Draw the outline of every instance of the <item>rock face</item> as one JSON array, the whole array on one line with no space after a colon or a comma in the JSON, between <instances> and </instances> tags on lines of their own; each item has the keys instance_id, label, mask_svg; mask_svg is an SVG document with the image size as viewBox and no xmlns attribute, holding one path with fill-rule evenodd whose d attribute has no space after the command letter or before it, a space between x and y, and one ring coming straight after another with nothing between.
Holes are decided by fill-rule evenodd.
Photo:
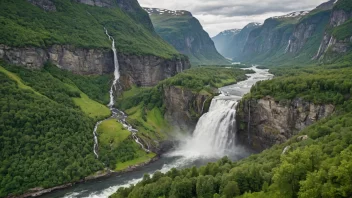
<instances>
[{"instance_id":1,"label":"rock face","mask_svg":"<svg viewBox=\"0 0 352 198\"><path fill-rule=\"evenodd\" d=\"M76 2L85 4L93 6L104 7L113 7L117 5L111 0L75 0Z\"/></svg>"},{"instance_id":2,"label":"rock face","mask_svg":"<svg viewBox=\"0 0 352 198\"><path fill-rule=\"evenodd\" d=\"M350 38L339 39L335 38L330 32L332 31L326 31L323 39L321 42L319 49L315 57L313 58L322 60L325 56L329 49L332 53L333 52L341 54L342 53L346 53L350 48L351 42ZM330 29L334 29L342 25L347 21L352 18L352 12L347 11L342 9L334 8L331 15L330 20L328 27Z\"/></svg>"},{"instance_id":3,"label":"rock face","mask_svg":"<svg viewBox=\"0 0 352 198\"><path fill-rule=\"evenodd\" d=\"M203 94L195 93L190 90L180 88L173 86L168 87L164 87L164 98L163 100L166 108L165 117L169 121L172 126L175 126L178 130L186 132L193 132L199 118L203 113L207 112L209 105L213 96Z\"/></svg>"},{"instance_id":4,"label":"rock face","mask_svg":"<svg viewBox=\"0 0 352 198\"><path fill-rule=\"evenodd\" d=\"M69 45L65 46L55 45L46 49L37 48L33 47L17 48L0 45L0 59L3 59L12 64L19 65L32 69L41 69L46 62L50 61L62 69L68 70L76 74L89 75L98 75L111 73L114 71L113 54L110 49L89 49L77 48ZM122 81L125 86L130 86L134 84L141 86L151 86L155 85L160 81L172 76L186 69L190 68L190 64L187 58L176 58L168 60L153 56L142 56L128 55L119 53L118 56Z\"/></svg>"},{"instance_id":5,"label":"rock face","mask_svg":"<svg viewBox=\"0 0 352 198\"><path fill-rule=\"evenodd\" d=\"M237 118L239 131L238 132L238 138L241 143L246 143L257 150L261 150L269 148L275 144L283 143L303 129L317 121L330 115L334 112L335 107L330 104L322 105L318 105L298 99L284 102L277 102L272 98L268 97L260 100L244 100L238 107L238 111Z\"/></svg>"},{"instance_id":6,"label":"rock face","mask_svg":"<svg viewBox=\"0 0 352 198\"><path fill-rule=\"evenodd\" d=\"M262 26L250 32L248 39L244 47L243 52L243 59L240 61L246 61L250 60L255 56L257 61L262 61L278 52L283 49L287 44L292 33L294 25L292 24L288 24L282 25L283 21L278 18L268 18ZM296 20L294 16L294 18L286 19L288 20Z\"/></svg>"},{"instance_id":7,"label":"rock face","mask_svg":"<svg viewBox=\"0 0 352 198\"><path fill-rule=\"evenodd\" d=\"M122 81L125 86L130 86L134 84L138 86L154 86L160 81L173 76L185 70L190 68L190 64L187 58L176 58L169 60L163 59L159 57L153 56L140 56L130 55L118 54L118 56Z\"/></svg>"},{"instance_id":8,"label":"rock face","mask_svg":"<svg viewBox=\"0 0 352 198\"><path fill-rule=\"evenodd\" d=\"M297 54L308 48L312 47L316 48L311 51L317 52L320 40L315 39L313 44L312 42L314 37L322 38L323 32L325 28L328 23L330 16L331 10L318 11L318 9L312 12L318 12L300 21L295 27L292 35L290 38L287 48L285 49L285 53L290 53ZM321 8L332 8L327 5L323 6L322 4ZM309 54L310 58L311 58L315 55ZM308 41L312 41L307 45L306 45Z\"/></svg>"},{"instance_id":9,"label":"rock face","mask_svg":"<svg viewBox=\"0 0 352 198\"><path fill-rule=\"evenodd\" d=\"M29 2L34 5L39 7L45 11L49 12L56 11L56 7L54 3L50 0L26 0Z\"/></svg>"}]
</instances>

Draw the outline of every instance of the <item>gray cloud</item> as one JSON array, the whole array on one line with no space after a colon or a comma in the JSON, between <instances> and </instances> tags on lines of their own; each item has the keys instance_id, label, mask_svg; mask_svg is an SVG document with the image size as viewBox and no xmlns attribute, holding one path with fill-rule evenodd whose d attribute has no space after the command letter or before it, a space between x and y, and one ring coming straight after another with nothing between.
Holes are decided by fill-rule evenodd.
<instances>
[{"instance_id":1,"label":"gray cloud","mask_svg":"<svg viewBox=\"0 0 352 198\"><path fill-rule=\"evenodd\" d=\"M328 0L138 0L142 6L162 8L174 10L187 10L189 11L200 20L205 30L212 36L225 29L240 28L251 22L262 22L267 18L286 14L295 11L310 10L322 3Z\"/></svg>"}]
</instances>

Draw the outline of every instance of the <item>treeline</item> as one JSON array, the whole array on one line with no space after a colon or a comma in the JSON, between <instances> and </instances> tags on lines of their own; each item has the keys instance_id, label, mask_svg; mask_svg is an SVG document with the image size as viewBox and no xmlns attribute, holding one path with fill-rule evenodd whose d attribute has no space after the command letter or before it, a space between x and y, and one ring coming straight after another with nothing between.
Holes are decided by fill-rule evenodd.
<instances>
[{"instance_id":1,"label":"treeline","mask_svg":"<svg viewBox=\"0 0 352 198\"><path fill-rule=\"evenodd\" d=\"M258 98L262 98L269 95L273 97L277 100L291 99L299 97L305 100L320 104L325 103L331 103L336 105L343 104L348 99L349 99L352 93L352 70L350 67L346 68L331 68L310 67L306 68L296 68L274 69L273 73L280 77L272 79L274 80L258 82L251 90L251 94L246 97Z\"/></svg>"}]
</instances>

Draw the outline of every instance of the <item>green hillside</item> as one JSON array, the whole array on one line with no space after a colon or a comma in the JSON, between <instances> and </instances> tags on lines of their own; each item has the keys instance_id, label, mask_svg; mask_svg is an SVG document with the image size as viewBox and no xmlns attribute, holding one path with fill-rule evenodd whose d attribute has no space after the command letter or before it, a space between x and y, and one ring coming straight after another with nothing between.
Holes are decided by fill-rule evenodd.
<instances>
[{"instance_id":1,"label":"green hillside","mask_svg":"<svg viewBox=\"0 0 352 198\"><path fill-rule=\"evenodd\" d=\"M84 48L111 48L111 42L108 40L103 28L106 27L111 35L115 38L117 48L120 52L139 55L154 55L166 58L170 58L179 55L177 51L158 36L151 29L145 21L139 22L136 19L148 17L142 9L138 12L131 14L126 13L118 7L108 8L104 8L87 5L68 0L57 0L53 1L56 7L56 11L47 12L33 5L25 0L4 0L0 2L0 23L2 28L0 30L0 43L5 45L17 47L32 46L44 48L55 44L66 45L68 44Z\"/></svg>"},{"instance_id":2,"label":"green hillside","mask_svg":"<svg viewBox=\"0 0 352 198\"><path fill-rule=\"evenodd\" d=\"M216 65L229 64L229 62L222 56L218 53L213 42L209 36L208 33L203 30L203 28L197 19L192 16L189 12L185 11L175 11L178 12L182 12L185 14L176 15L167 13L161 14L154 9L150 16L156 31L162 38L173 46L181 53L187 55L190 59L192 65Z\"/></svg>"},{"instance_id":3,"label":"green hillside","mask_svg":"<svg viewBox=\"0 0 352 198\"><path fill-rule=\"evenodd\" d=\"M300 96L311 102L332 102L338 106L335 114L308 127L284 144L274 146L270 149L236 162L232 162L226 157L218 161L199 168L195 167L181 170L174 169L164 174L157 171L152 177L146 174L141 182L133 186L120 189L110 197L116 198L131 197L207 197L226 198L230 197L257 198L265 197L282 198L300 197L304 198L325 197L351 197L352 173L352 112L351 92L352 88L352 68L340 65L321 67L312 65L307 69L302 67L290 68L286 67L273 69L274 73L280 77L257 85L252 91L252 96L267 95L274 96L278 101L295 96ZM337 95L337 99L325 97L320 101L316 101L315 97ZM298 136L307 135L307 140L301 140ZM328 78L327 82L323 80L323 76ZM287 148L285 154L283 148Z\"/></svg>"}]
</instances>

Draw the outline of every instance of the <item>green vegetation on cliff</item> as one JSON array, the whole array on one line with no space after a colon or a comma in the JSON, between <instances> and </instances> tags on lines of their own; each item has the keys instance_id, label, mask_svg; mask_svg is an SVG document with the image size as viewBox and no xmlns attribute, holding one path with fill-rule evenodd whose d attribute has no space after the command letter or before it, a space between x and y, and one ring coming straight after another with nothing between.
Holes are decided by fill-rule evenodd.
<instances>
[{"instance_id":1,"label":"green vegetation on cliff","mask_svg":"<svg viewBox=\"0 0 352 198\"><path fill-rule=\"evenodd\" d=\"M180 15L171 14L167 14L168 11L165 11L163 15L156 11L156 13L152 12L150 16L156 31L162 38L176 48L180 52L188 56L192 65L200 65L229 64L229 61L224 58L223 56L218 53L213 42L209 36L208 33L203 30L203 28L197 19L193 17L190 13L186 11L180 12Z\"/></svg>"},{"instance_id":2,"label":"green vegetation on cliff","mask_svg":"<svg viewBox=\"0 0 352 198\"><path fill-rule=\"evenodd\" d=\"M279 68L271 70L279 77L267 82L262 82L252 89L252 96L263 92L276 98L285 99L292 90L297 97L306 96L308 100L314 99L314 95L322 96L332 93L343 95L342 101L338 101L335 114L308 127L282 145L276 145L269 149L237 162L232 162L226 157L217 162L198 168L194 167L181 170L173 169L166 173L156 172L153 176L145 175L141 182L133 186L120 189L110 197L116 198L153 197L173 197L186 198L190 197L229 198L235 197L252 198L264 197L283 198L300 197L304 198L325 197L351 197L352 176L352 102L349 98L352 84L351 67L346 68L337 65L321 67L315 66L308 68ZM303 140L298 136L307 135L308 139ZM328 84L322 84L323 75ZM328 97L323 99L323 102L328 102ZM298 86L301 92L295 92ZM302 87L302 83L309 84ZM330 87L330 78L333 85ZM317 85L311 87L310 83ZM348 93L344 88L349 89Z\"/></svg>"},{"instance_id":3,"label":"green vegetation on cliff","mask_svg":"<svg viewBox=\"0 0 352 198\"><path fill-rule=\"evenodd\" d=\"M343 68L337 67L328 68L324 67L310 66L312 67L303 67L293 68L288 67L272 69L273 73L280 76L269 81L263 81L252 87L251 94L246 97L261 98L269 95L273 97L278 101L286 99L293 99L299 97L305 100L320 104L329 103L337 105L343 104L345 100L350 98L352 93L352 68L350 67Z\"/></svg>"},{"instance_id":4,"label":"green vegetation on cliff","mask_svg":"<svg viewBox=\"0 0 352 198\"><path fill-rule=\"evenodd\" d=\"M128 15L118 7L108 8L104 8L87 5L68 0L55 0L53 2L56 7L56 11L47 12L33 5L25 0L4 0L0 2L0 23L2 28L0 30L0 43L10 46L17 47L33 46L43 48L51 46L55 44L64 45L71 45L84 48L111 48L111 44L104 32L104 27L106 27L110 35L114 37L116 41L116 47L120 52L139 55L154 55L166 58L170 58L178 55L177 51L158 36L144 23L136 20L147 14L142 9L140 14L136 12L132 15Z\"/></svg>"}]
</instances>

